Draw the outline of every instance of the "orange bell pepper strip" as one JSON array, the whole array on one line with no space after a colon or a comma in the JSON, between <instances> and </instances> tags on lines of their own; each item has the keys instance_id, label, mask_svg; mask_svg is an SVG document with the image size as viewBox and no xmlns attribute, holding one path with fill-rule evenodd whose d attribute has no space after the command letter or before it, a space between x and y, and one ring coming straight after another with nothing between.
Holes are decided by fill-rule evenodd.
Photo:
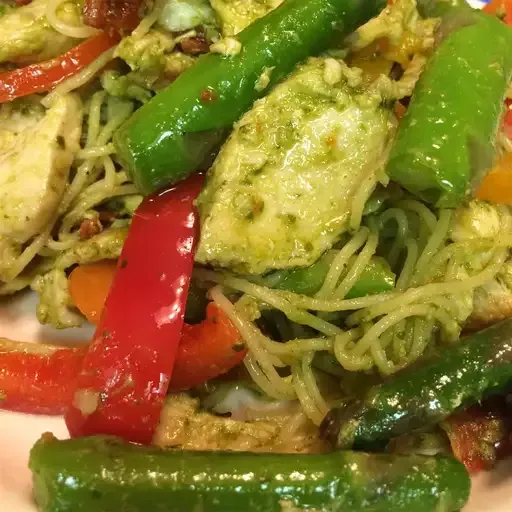
<instances>
[{"instance_id":1,"label":"orange bell pepper strip","mask_svg":"<svg viewBox=\"0 0 512 512\"><path fill-rule=\"evenodd\" d=\"M226 373L241 362L247 353L239 334L223 311L211 303L207 306L206 319L199 324L190 325L184 324L175 364L171 379L170 389L174 391L182 390L197 386L211 379ZM76 267L72 272L69 278L70 292L75 305L93 324L98 322L116 271L116 265L114 261L103 260L99 262Z\"/></svg>"},{"instance_id":2,"label":"orange bell pepper strip","mask_svg":"<svg viewBox=\"0 0 512 512\"><path fill-rule=\"evenodd\" d=\"M478 190L476 195L477 199L488 201L495 204L503 204L512 205L512 153L508 153L503 156L485 178Z\"/></svg>"},{"instance_id":3,"label":"orange bell pepper strip","mask_svg":"<svg viewBox=\"0 0 512 512\"><path fill-rule=\"evenodd\" d=\"M112 284L117 266L116 260L102 260L97 262L89 264L77 266L71 273L69 277L69 291L74 304L87 319L90 323L98 324L105 301Z\"/></svg>"}]
</instances>

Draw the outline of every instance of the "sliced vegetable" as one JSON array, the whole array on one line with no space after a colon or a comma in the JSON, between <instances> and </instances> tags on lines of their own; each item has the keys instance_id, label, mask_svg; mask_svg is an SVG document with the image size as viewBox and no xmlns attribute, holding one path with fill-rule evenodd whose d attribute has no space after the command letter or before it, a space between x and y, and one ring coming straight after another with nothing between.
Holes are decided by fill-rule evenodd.
<instances>
[{"instance_id":1,"label":"sliced vegetable","mask_svg":"<svg viewBox=\"0 0 512 512\"><path fill-rule=\"evenodd\" d=\"M141 443L150 443L159 418L172 373L184 320L184 312L193 262L198 226L193 202L200 190L203 181L201 176L196 176L178 187L146 199L135 212L120 258L117 271L93 340L86 355L76 385L72 404L66 416L66 422L71 435L75 437L99 433L112 434Z\"/></svg>"},{"instance_id":2,"label":"sliced vegetable","mask_svg":"<svg viewBox=\"0 0 512 512\"><path fill-rule=\"evenodd\" d=\"M21 344L0 338L0 408L27 413L40 414L63 414L71 402L72 391L86 348L61 348L35 344Z\"/></svg>"},{"instance_id":3,"label":"sliced vegetable","mask_svg":"<svg viewBox=\"0 0 512 512\"><path fill-rule=\"evenodd\" d=\"M199 318L194 325L184 324L169 388L175 392L197 386L232 369L243 360L247 352L238 332L224 313L211 302L206 307L206 319ZM110 288L112 284L117 265L114 261L104 260L97 263L80 266L74 269L70 276L70 292L75 304L91 323L98 323ZM189 310L195 309L194 314L195 319L201 316L202 299L199 295L200 290L190 288L187 298L186 314L191 314ZM207 298L203 292L204 300Z\"/></svg>"},{"instance_id":4,"label":"sliced vegetable","mask_svg":"<svg viewBox=\"0 0 512 512\"><path fill-rule=\"evenodd\" d=\"M276 284L272 287L278 289L306 295L313 295L321 289L331 265L326 259L322 259L310 267L291 270L276 271L269 276L270 281L275 280ZM380 293L392 290L395 284L395 276L388 264L384 259L375 256L369 263L357 281L352 288L347 294L345 298L349 299L359 297Z\"/></svg>"},{"instance_id":5,"label":"sliced vegetable","mask_svg":"<svg viewBox=\"0 0 512 512\"><path fill-rule=\"evenodd\" d=\"M11 341L0 339L0 409L19 411L34 414L43 414L56 415L65 413L72 401L77 377L82 367L87 348L83 347L63 348L58 346ZM175 392L197 386L227 372L239 364L245 356L247 351L240 339L240 335L223 312L211 302L207 310L207 317L201 324L184 326L168 391Z\"/></svg>"},{"instance_id":6,"label":"sliced vegetable","mask_svg":"<svg viewBox=\"0 0 512 512\"><path fill-rule=\"evenodd\" d=\"M496 165L485 178L477 192L477 198L497 204L507 204L512 205L512 153L505 153L498 161Z\"/></svg>"},{"instance_id":7,"label":"sliced vegetable","mask_svg":"<svg viewBox=\"0 0 512 512\"><path fill-rule=\"evenodd\" d=\"M95 263L79 265L72 271L69 277L69 291L74 304L86 318L90 322L94 324L98 323L117 269L117 262L113 260L101 260ZM185 316L185 321L194 325L204 320L206 316L206 308L208 303L207 292L204 288L200 288L192 281L189 288Z\"/></svg>"},{"instance_id":8,"label":"sliced vegetable","mask_svg":"<svg viewBox=\"0 0 512 512\"><path fill-rule=\"evenodd\" d=\"M195 325L184 325L178 354L172 375L171 386L173 390L181 390L197 386L230 370L241 362L245 357L247 350L237 330L223 312L215 304L210 303L207 308L207 316L205 321Z\"/></svg>"},{"instance_id":9,"label":"sliced vegetable","mask_svg":"<svg viewBox=\"0 0 512 512\"><path fill-rule=\"evenodd\" d=\"M330 267L329 262L324 259L321 259L309 267L278 271L271 273L269 277L270 281L276 280L276 284L272 287L280 290L293 291L291 292L307 295L313 295L319 291L326 277Z\"/></svg>"},{"instance_id":10,"label":"sliced vegetable","mask_svg":"<svg viewBox=\"0 0 512 512\"><path fill-rule=\"evenodd\" d=\"M457 459L464 463L467 470L471 473L492 469L498 460L510 454L512 446L510 413L504 397L494 397L482 404L476 405L464 411L455 414L451 416L441 424L449 438L453 452Z\"/></svg>"},{"instance_id":11,"label":"sliced vegetable","mask_svg":"<svg viewBox=\"0 0 512 512\"><path fill-rule=\"evenodd\" d=\"M394 105L394 109L393 109L398 121L402 120L407 110L407 108L400 101L396 101Z\"/></svg>"},{"instance_id":12,"label":"sliced vegetable","mask_svg":"<svg viewBox=\"0 0 512 512\"><path fill-rule=\"evenodd\" d=\"M497 15L501 19L508 25L512 25L512 0L492 0L483 7L483 9L486 13Z\"/></svg>"},{"instance_id":13,"label":"sliced vegetable","mask_svg":"<svg viewBox=\"0 0 512 512\"><path fill-rule=\"evenodd\" d=\"M410 104L400 125L396 140L392 148L387 169L390 178L424 200L440 207L452 207L457 205L472 188L477 186L494 163L496 138L505 94L512 75L512 53L502 50L512 45L512 30L496 18L480 12L463 8L450 10L446 21L438 31L444 38L428 64L416 87ZM486 104L486 108L475 107Z\"/></svg>"},{"instance_id":14,"label":"sliced vegetable","mask_svg":"<svg viewBox=\"0 0 512 512\"><path fill-rule=\"evenodd\" d=\"M6 72L0 75L0 103L9 102L16 98L33 94L49 91L66 79L74 75L97 59L103 53L116 44L118 38L110 36L106 33L102 33L73 48L60 57L41 63L31 65L11 71Z\"/></svg>"},{"instance_id":15,"label":"sliced vegetable","mask_svg":"<svg viewBox=\"0 0 512 512\"><path fill-rule=\"evenodd\" d=\"M75 305L90 323L98 324L107 296L112 284L117 266L116 260L102 260L97 262L85 265L78 265L71 273L69 279L69 290L72 298Z\"/></svg>"},{"instance_id":16,"label":"sliced vegetable","mask_svg":"<svg viewBox=\"0 0 512 512\"><path fill-rule=\"evenodd\" d=\"M395 275L392 271L387 261L379 257L373 257L370 261L354 285L344 298L349 299L363 297L393 290L395 286Z\"/></svg>"},{"instance_id":17,"label":"sliced vegetable","mask_svg":"<svg viewBox=\"0 0 512 512\"><path fill-rule=\"evenodd\" d=\"M260 77L271 68L270 88L290 72L298 62L325 49L335 37L342 37L378 13L385 5L385 0L295 0L288 0L279 7L251 25L231 41L236 47L240 43L241 52L230 56L212 53L202 57L198 63L184 73L170 86L137 111L117 133L114 138L117 149L139 190L144 193L149 193L168 184L180 181L198 168L203 161L225 138L232 125L266 91L256 86Z\"/></svg>"},{"instance_id":18,"label":"sliced vegetable","mask_svg":"<svg viewBox=\"0 0 512 512\"><path fill-rule=\"evenodd\" d=\"M45 434L32 448L29 465L33 473L35 499L42 512L113 510L147 511L149 502L153 511L176 512L198 510L220 512L249 510L253 512L278 512L288 509L341 510L383 512L394 511L423 512L460 510L469 498L470 480L464 467L453 458L336 452L319 455L275 454L232 452L191 452L144 447L125 443L112 437L96 437L58 441L50 434Z\"/></svg>"},{"instance_id":19,"label":"sliced vegetable","mask_svg":"<svg viewBox=\"0 0 512 512\"><path fill-rule=\"evenodd\" d=\"M142 0L86 0L83 11L84 21L87 25L107 31L109 33L118 33L122 35L131 32L139 24L143 10Z\"/></svg>"},{"instance_id":20,"label":"sliced vegetable","mask_svg":"<svg viewBox=\"0 0 512 512\"><path fill-rule=\"evenodd\" d=\"M394 437L432 426L442 421L455 411L479 400L485 395L499 392L512 382L512 320L508 319L464 339L458 344L444 349L435 357L426 359L396 374L392 378L373 388L362 398L345 407L331 410L321 428L324 437L328 439L338 448L379 446Z\"/></svg>"}]
</instances>

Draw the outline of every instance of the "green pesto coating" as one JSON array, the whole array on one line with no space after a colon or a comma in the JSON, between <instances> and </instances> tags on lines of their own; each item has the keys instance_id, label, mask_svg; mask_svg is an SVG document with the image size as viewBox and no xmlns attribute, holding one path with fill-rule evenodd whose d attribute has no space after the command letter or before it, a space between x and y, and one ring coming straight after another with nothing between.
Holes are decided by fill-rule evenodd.
<instances>
[{"instance_id":1,"label":"green pesto coating","mask_svg":"<svg viewBox=\"0 0 512 512\"><path fill-rule=\"evenodd\" d=\"M460 509L468 499L470 482L465 468L453 458L340 452L318 455L292 455L232 452L196 452L168 451L125 443L114 438L96 437L59 441L47 434L33 448L30 455L30 467L33 473L35 499L41 512L121 512L146 512L150 503L152 512L279 512L286 509L283 502L302 508L313 508L318 511L361 511L383 512L405 510L412 512L454 511Z\"/></svg>"},{"instance_id":2,"label":"green pesto coating","mask_svg":"<svg viewBox=\"0 0 512 512\"><path fill-rule=\"evenodd\" d=\"M370 389L366 396L343 408L331 410L321 426L323 436L327 438L338 448L378 448L392 438L437 424L458 409L479 401L486 395L499 392L512 382L512 318L467 337L456 345L444 348L434 357L426 358L389 378L381 384Z\"/></svg>"},{"instance_id":3,"label":"green pesto coating","mask_svg":"<svg viewBox=\"0 0 512 512\"><path fill-rule=\"evenodd\" d=\"M326 259L322 259L310 267L290 270L278 271L272 274L272 278L279 278L274 288L311 296L318 292L322 287L331 265ZM381 293L393 290L395 283L395 275L391 270L388 263L383 259L379 257L374 257L366 267L352 288L350 289L345 298L349 299L354 298Z\"/></svg>"},{"instance_id":4,"label":"green pesto coating","mask_svg":"<svg viewBox=\"0 0 512 512\"><path fill-rule=\"evenodd\" d=\"M236 37L243 46L238 55L228 56L211 53L200 58L198 63L184 73L171 85L138 110L120 129L114 136L114 143L134 182L141 192L147 194L166 185L177 183L196 170L208 156L226 137L234 122L251 107L254 101L289 73L297 63L324 50L337 38L343 37L379 13L386 4L385 0L288 0L282 5L248 27ZM270 71L270 81L267 88L257 87L261 76Z\"/></svg>"},{"instance_id":5,"label":"green pesto coating","mask_svg":"<svg viewBox=\"0 0 512 512\"><path fill-rule=\"evenodd\" d=\"M444 15L450 10L455 7L460 8L466 8L470 9L470 7L466 0L417 0L417 8L419 12L424 18L439 17Z\"/></svg>"},{"instance_id":6,"label":"green pesto coating","mask_svg":"<svg viewBox=\"0 0 512 512\"><path fill-rule=\"evenodd\" d=\"M512 46L512 29L493 16L463 7L449 9L438 31L441 41L416 87L409 107L400 125L387 167L387 172L391 179L422 199L439 207L455 207L477 187L494 162L496 150L495 145L503 110L503 102L512 74L512 52L503 50Z\"/></svg>"}]
</instances>

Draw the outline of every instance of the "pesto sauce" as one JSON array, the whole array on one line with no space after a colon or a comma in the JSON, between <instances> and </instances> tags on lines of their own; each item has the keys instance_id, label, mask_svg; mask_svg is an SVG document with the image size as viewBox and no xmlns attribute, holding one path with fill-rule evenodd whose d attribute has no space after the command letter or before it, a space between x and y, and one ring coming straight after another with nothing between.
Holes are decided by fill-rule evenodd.
<instances>
[{"instance_id":1,"label":"pesto sauce","mask_svg":"<svg viewBox=\"0 0 512 512\"><path fill-rule=\"evenodd\" d=\"M232 36L237 34L259 18L263 17L272 10L280 5L284 0L210 0L211 5L216 12L221 22L222 28L222 32L224 36Z\"/></svg>"},{"instance_id":2,"label":"pesto sauce","mask_svg":"<svg viewBox=\"0 0 512 512\"><path fill-rule=\"evenodd\" d=\"M197 261L232 268L238 271L259 274L271 269L310 266L346 232L354 197L363 179L380 171L382 158L394 129L394 117L379 95L364 89L359 74L347 68L343 62L330 58L314 58L304 65L252 108L235 126L233 133L222 149L209 174L207 184L198 200L202 227L201 238L196 257Z\"/></svg>"}]
</instances>

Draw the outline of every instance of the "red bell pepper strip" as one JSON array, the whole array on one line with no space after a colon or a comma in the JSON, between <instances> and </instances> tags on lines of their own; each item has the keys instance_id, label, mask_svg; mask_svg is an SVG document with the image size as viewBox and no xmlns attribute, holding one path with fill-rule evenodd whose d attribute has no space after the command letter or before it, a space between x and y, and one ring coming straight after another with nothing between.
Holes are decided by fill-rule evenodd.
<instances>
[{"instance_id":1,"label":"red bell pepper strip","mask_svg":"<svg viewBox=\"0 0 512 512\"><path fill-rule=\"evenodd\" d=\"M169 385L184 322L184 315L198 231L198 219L193 203L201 188L203 181L202 176L193 176L173 189L145 199L135 213L118 264L118 268L97 328L76 383L72 403L66 415L66 424L72 437L100 434L112 434L134 442L150 444L155 430Z\"/></svg>"},{"instance_id":2,"label":"red bell pepper strip","mask_svg":"<svg viewBox=\"0 0 512 512\"><path fill-rule=\"evenodd\" d=\"M483 7L484 11L490 14L495 14L503 18L503 20L507 25L512 25L512 0L493 0Z\"/></svg>"},{"instance_id":3,"label":"red bell pepper strip","mask_svg":"<svg viewBox=\"0 0 512 512\"><path fill-rule=\"evenodd\" d=\"M497 461L510 455L512 451L511 437L512 427L509 410L504 397L497 396L488 399L483 403L454 414L444 421L441 425L448 435L455 457L464 464L470 473L476 473L493 468Z\"/></svg>"},{"instance_id":4,"label":"red bell pepper strip","mask_svg":"<svg viewBox=\"0 0 512 512\"><path fill-rule=\"evenodd\" d=\"M28 343L22 344L2 339L0 343L0 408L21 412L39 414L63 414L71 401L73 384L78 374L87 347L73 348L61 348Z\"/></svg>"},{"instance_id":5,"label":"red bell pepper strip","mask_svg":"<svg viewBox=\"0 0 512 512\"><path fill-rule=\"evenodd\" d=\"M40 63L34 64L0 74L0 103L11 101L19 97L49 91L68 78L76 74L95 60L102 54L117 43L118 38L105 33L101 33L71 49L62 56Z\"/></svg>"},{"instance_id":6,"label":"red bell pepper strip","mask_svg":"<svg viewBox=\"0 0 512 512\"><path fill-rule=\"evenodd\" d=\"M77 376L81 369L87 347L64 348L48 345L17 342L0 339L0 409L10 410L34 414L60 415L65 413L72 401ZM207 317L202 323L195 325L184 325L168 391L175 392L191 388L227 372L240 363L248 352L242 343L238 332L225 314L211 302L207 309Z\"/></svg>"},{"instance_id":7,"label":"red bell pepper strip","mask_svg":"<svg viewBox=\"0 0 512 512\"><path fill-rule=\"evenodd\" d=\"M134 30L138 24L141 18L142 4L142 0L86 0L83 11L84 21L87 25L113 33L125 34Z\"/></svg>"},{"instance_id":8,"label":"red bell pepper strip","mask_svg":"<svg viewBox=\"0 0 512 512\"><path fill-rule=\"evenodd\" d=\"M184 324L178 357L173 371L170 388L175 392L197 386L211 379L219 376L227 372L239 364L247 354L247 350L241 339L240 334L223 311L218 308L214 303L209 303L207 307L207 315L205 320L199 324L193 325Z\"/></svg>"}]
</instances>

